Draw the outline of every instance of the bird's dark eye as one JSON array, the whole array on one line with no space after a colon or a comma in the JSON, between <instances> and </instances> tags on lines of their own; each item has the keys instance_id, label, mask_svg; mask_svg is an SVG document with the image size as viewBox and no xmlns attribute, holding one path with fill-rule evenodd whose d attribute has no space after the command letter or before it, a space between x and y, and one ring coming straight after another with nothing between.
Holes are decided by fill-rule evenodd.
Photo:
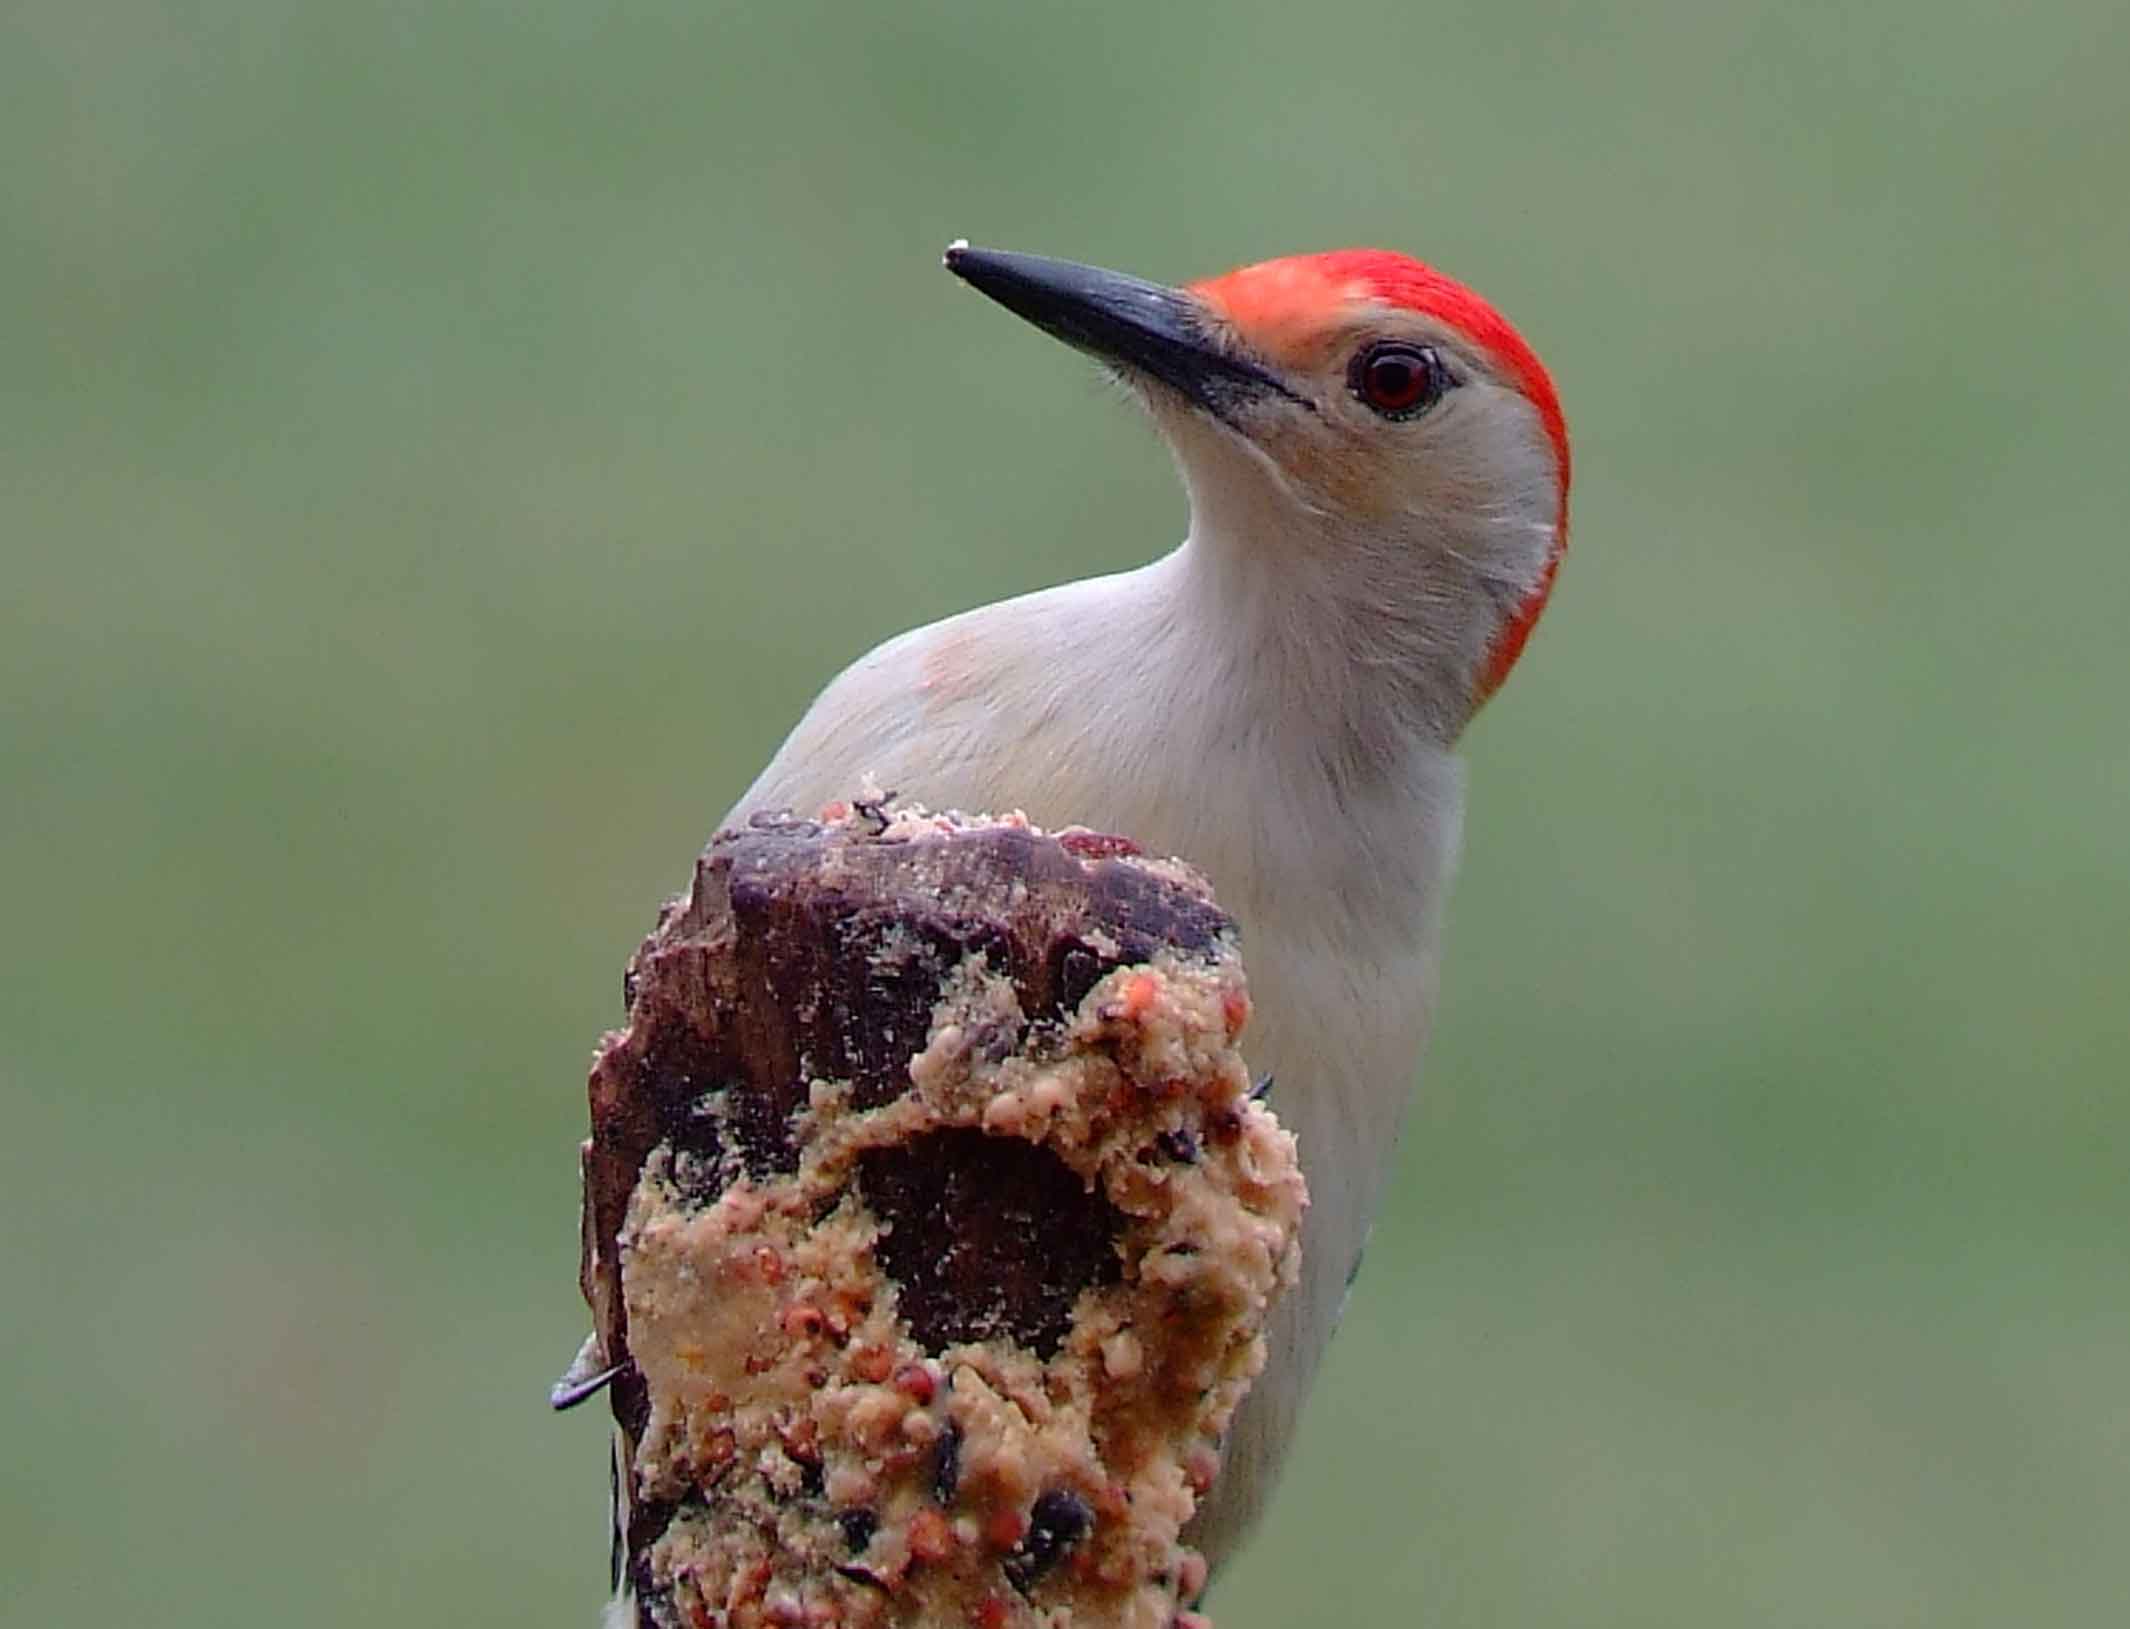
<instances>
[{"instance_id":1,"label":"bird's dark eye","mask_svg":"<svg viewBox=\"0 0 2130 1629\"><path fill-rule=\"evenodd\" d=\"M1429 347L1398 343L1380 343L1365 348L1355 356L1348 376L1354 393L1372 409L1388 418L1405 419L1421 413L1439 399L1451 381L1439 354Z\"/></svg>"}]
</instances>

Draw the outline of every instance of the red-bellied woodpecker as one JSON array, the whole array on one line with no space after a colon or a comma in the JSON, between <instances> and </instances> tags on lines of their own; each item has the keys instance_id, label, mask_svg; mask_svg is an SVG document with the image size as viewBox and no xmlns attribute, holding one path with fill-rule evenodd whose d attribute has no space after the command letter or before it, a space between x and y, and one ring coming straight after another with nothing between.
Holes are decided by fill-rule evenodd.
<instances>
[{"instance_id":1,"label":"red-bellied woodpecker","mask_svg":"<svg viewBox=\"0 0 2130 1629\"><path fill-rule=\"evenodd\" d=\"M1242 924L1256 1012L1244 1041L1254 1066L1277 1077L1276 1110L1297 1135L1311 1191L1301 1284L1274 1313L1269 1366L1240 1413L1194 1539L1215 1564L1234 1548L1267 1497L1367 1238L1431 1018L1443 906L1459 846L1464 777L1453 747L1473 714L1507 675L1545 603L1565 543L1570 451L1546 370L1506 320L1462 284L1395 252L1351 250L1270 261L1178 289L1061 261L953 245L946 268L999 303L1101 362L1142 399L1173 451L1190 501L1188 537L1152 564L975 609L889 640L828 685L732 815L849 797L862 778L934 807L1021 811L1049 828L1081 823L1193 861Z\"/></svg>"}]
</instances>

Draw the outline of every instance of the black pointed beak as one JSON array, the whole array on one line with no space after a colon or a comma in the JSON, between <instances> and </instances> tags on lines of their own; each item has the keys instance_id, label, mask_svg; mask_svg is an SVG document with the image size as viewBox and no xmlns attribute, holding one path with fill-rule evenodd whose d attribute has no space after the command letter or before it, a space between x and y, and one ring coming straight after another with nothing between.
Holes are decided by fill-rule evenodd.
<instances>
[{"instance_id":1,"label":"black pointed beak","mask_svg":"<svg viewBox=\"0 0 2130 1629\"><path fill-rule=\"evenodd\" d=\"M1158 381L1231 426L1238 408L1268 396L1310 405L1263 366L1223 345L1205 324L1203 307L1190 293L1127 275L1070 262L955 243L944 253L945 268L994 300L1065 343L1130 373Z\"/></svg>"}]
</instances>

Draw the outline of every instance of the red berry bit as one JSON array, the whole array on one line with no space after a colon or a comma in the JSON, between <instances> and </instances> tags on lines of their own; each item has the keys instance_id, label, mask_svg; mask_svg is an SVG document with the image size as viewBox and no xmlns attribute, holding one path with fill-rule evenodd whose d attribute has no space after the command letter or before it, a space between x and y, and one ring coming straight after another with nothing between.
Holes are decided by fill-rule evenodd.
<instances>
[{"instance_id":1,"label":"red berry bit","mask_svg":"<svg viewBox=\"0 0 2130 1629\"><path fill-rule=\"evenodd\" d=\"M908 1542L911 1555L919 1561L933 1563L944 1561L952 1552L955 1543L952 1527L937 1508L925 1507L911 1519L908 1531Z\"/></svg>"},{"instance_id":2,"label":"red berry bit","mask_svg":"<svg viewBox=\"0 0 2130 1629\"><path fill-rule=\"evenodd\" d=\"M1203 1555L1194 1550L1187 1550L1182 1555L1177 1570L1178 1594L1186 1603L1194 1603L1204 1591L1208 1580L1208 1565Z\"/></svg>"},{"instance_id":3,"label":"red berry bit","mask_svg":"<svg viewBox=\"0 0 2130 1629\"><path fill-rule=\"evenodd\" d=\"M819 1443L818 1427L812 1417L802 1417L777 1427L778 1437L787 1455L802 1465L819 1465L821 1457Z\"/></svg>"},{"instance_id":4,"label":"red berry bit","mask_svg":"<svg viewBox=\"0 0 2130 1629\"><path fill-rule=\"evenodd\" d=\"M1117 834L1101 833L1083 829L1068 829L1056 833L1056 841L1066 852L1083 860L1099 860L1120 857L1136 857L1144 853L1140 845L1129 837Z\"/></svg>"},{"instance_id":5,"label":"red berry bit","mask_svg":"<svg viewBox=\"0 0 2130 1629\"><path fill-rule=\"evenodd\" d=\"M1191 1450L1186 1457L1183 1468L1186 1481L1194 1493L1202 1496L1210 1489L1219 1473L1221 1464L1219 1454L1209 1447L1201 1446Z\"/></svg>"},{"instance_id":6,"label":"red berry bit","mask_svg":"<svg viewBox=\"0 0 2130 1629\"><path fill-rule=\"evenodd\" d=\"M1154 974L1138 973L1126 980L1121 991L1121 1016L1129 1022L1138 1022L1151 1010L1160 993L1160 982Z\"/></svg>"},{"instance_id":7,"label":"red berry bit","mask_svg":"<svg viewBox=\"0 0 2130 1629\"><path fill-rule=\"evenodd\" d=\"M840 1345L847 1338L852 1328L862 1322L870 1309L870 1302L846 1290L838 1290L831 1296L826 1315L829 1328Z\"/></svg>"},{"instance_id":8,"label":"red berry bit","mask_svg":"<svg viewBox=\"0 0 2130 1629\"><path fill-rule=\"evenodd\" d=\"M884 1347L870 1345L855 1350L850 1356L850 1368L860 1379L876 1384L886 1382L894 1371L893 1357Z\"/></svg>"},{"instance_id":9,"label":"red berry bit","mask_svg":"<svg viewBox=\"0 0 2130 1629\"><path fill-rule=\"evenodd\" d=\"M919 1407L930 1405L937 1393L937 1380L929 1367L921 1363L909 1363L893 1371L892 1384Z\"/></svg>"},{"instance_id":10,"label":"red berry bit","mask_svg":"<svg viewBox=\"0 0 2130 1629\"><path fill-rule=\"evenodd\" d=\"M1001 1505L994 1508L985 1520L984 1533L986 1541L992 1548L1004 1551L1016 1549L1029 1530L1028 1518L1012 1505Z\"/></svg>"}]
</instances>

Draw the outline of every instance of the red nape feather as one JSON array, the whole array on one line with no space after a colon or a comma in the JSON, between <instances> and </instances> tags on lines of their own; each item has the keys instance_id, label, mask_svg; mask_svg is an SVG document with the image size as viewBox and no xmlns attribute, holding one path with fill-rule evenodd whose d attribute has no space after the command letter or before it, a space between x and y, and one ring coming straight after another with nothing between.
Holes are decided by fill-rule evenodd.
<instances>
[{"instance_id":1,"label":"red nape feather","mask_svg":"<svg viewBox=\"0 0 2130 1629\"><path fill-rule=\"evenodd\" d=\"M1341 300L1370 299L1426 315L1452 327L1478 347L1532 404L1556 458L1558 501L1555 537L1539 582L1496 635L1478 674L1478 699L1482 702L1499 687L1518 658L1548 599L1567 540L1571 459L1565 420L1548 372L1514 327L1482 295L1410 256L1382 249L1348 249L1263 262L1192 286L1220 307L1253 339L1277 341L1279 334L1315 329L1327 307Z\"/></svg>"}]
</instances>

